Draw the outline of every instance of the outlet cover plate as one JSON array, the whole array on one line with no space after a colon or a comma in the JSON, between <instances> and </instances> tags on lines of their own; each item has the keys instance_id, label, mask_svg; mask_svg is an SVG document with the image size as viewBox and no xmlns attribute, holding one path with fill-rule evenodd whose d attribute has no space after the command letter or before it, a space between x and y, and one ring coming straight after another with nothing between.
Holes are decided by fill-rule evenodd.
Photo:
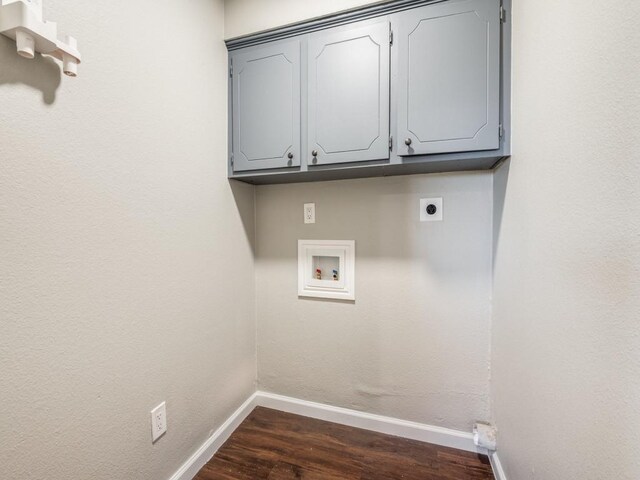
<instances>
[{"instance_id":1,"label":"outlet cover plate","mask_svg":"<svg viewBox=\"0 0 640 480\"><path fill-rule=\"evenodd\" d=\"M315 224L315 203L306 203L308 204L304 204L304 223L307 224Z\"/></svg>"},{"instance_id":2,"label":"outlet cover plate","mask_svg":"<svg viewBox=\"0 0 640 480\"><path fill-rule=\"evenodd\" d=\"M166 405L165 401L160 404L151 411L152 440L154 444L167 430L167 424Z\"/></svg>"},{"instance_id":3,"label":"outlet cover plate","mask_svg":"<svg viewBox=\"0 0 640 480\"><path fill-rule=\"evenodd\" d=\"M420 221L422 222L443 221L443 197L438 197L436 198L426 198L420 199ZM428 207L432 204L435 208L435 213L428 213Z\"/></svg>"}]
</instances>

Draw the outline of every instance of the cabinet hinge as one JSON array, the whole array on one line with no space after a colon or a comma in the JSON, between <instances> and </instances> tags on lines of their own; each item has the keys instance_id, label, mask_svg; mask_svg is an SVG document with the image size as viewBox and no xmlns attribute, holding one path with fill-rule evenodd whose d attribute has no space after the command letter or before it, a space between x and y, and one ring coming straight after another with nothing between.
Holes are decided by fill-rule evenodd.
<instances>
[{"instance_id":1,"label":"cabinet hinge","mask_svg":"<svg viewBox=\"0 0 640 480\"><path fill-rule=\"evenodd\" d=\"M230 158L230 162L233 167L234 164L234 157L233 153L231 153Z\"/></svg>"},{"instance_id":2,"label":"cabinet hinge","mask_svg":"<svg viewBox=\"0 0 640 480\"><path fill-rule=\"evenodd\" d=\"M499 124L499 138L502 139L504 135L504 131L503 126L502 124Z\"/></svg>"},{"instance_id":3,"label":"cabinet hinge","mask_svg":"<svg viewBox=\"0 0 640 480\"><path fill-rule=\"evenodd\" d=\"M502 5L500 8L500 21L501 23L505 23L506 21L506 11L504 7Z\"/></svg>"},{"instance_id":4,"label":"cabinet hinge","mask_svg":"<svg viewBox=\"0 0 640 480\"><path fill-rule=\"evenodd\" d=\"M391 151L393 147L393 136L390 136L389 139L389 150Z\"/></svg>"},{"instance_id":5,"label":"cabinet hinge","mask_svg":"<svg viewBox=\"0 0 640 480\"><path fill-rule=\"evenodd\" d=\"M231 63L229 67L229 76L232 77L233 77L233 64Z\"/></svg>"},{"instance_id":6,"label":"cabinet hinge","mask_svg":"<svg viewBox=\"0 0 640 480\"><path fill-rule=\"evenodd\" d=\"M389 41L390 45L393 45L393 39L394 35L393 34L393 30L390 30L389 35Z\"/></svg>"}]
</instances>

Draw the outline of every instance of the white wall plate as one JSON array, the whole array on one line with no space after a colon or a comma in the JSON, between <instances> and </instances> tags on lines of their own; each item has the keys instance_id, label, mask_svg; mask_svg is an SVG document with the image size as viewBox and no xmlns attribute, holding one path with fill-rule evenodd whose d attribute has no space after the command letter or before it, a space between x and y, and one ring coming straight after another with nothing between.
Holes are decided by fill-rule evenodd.
<instances>
[{"instance_id":1,"label":"white wall plate","mask_svg":"<svg viewBox=\"0 0 640 480\"><path fill-rule=\"evenodd\" d=\"M298 295L302 297L310 297L349 300L355 300L355 241L349 240L298 240Z\"/></svg>"},{"instance_id":2,"label":"white wall plate","mask_svg":"<svg viewBox=\"0 0 640 480\"><path fill-rule=\"evenodd\" d=\"M308 204L304 204L304 223L307 224L314 224L316 223L315 216L315 203L306 203Z\"/></svg>"},{"instance_id":3,"label":"white wall plate","mask_svg":"<svg viewBox=\"0 0 640 480\"><path fill-rule=\"evenodd\" d=\"M443 197L437 198L426 198L420 199L420 222L443 221Z\"/></svg>"},{"instance_id":4,"label":"white wall plate","mask_svg":"<svg viewBox=\"0 0 640 480\"><path fill-rule=\"evenodd\" d=\"M167 422L166 403L162 402L161 404L154 408L151 412L152 440L154 444L160 437L166 433L167 429Z\"/></svg>"}]
</instances>

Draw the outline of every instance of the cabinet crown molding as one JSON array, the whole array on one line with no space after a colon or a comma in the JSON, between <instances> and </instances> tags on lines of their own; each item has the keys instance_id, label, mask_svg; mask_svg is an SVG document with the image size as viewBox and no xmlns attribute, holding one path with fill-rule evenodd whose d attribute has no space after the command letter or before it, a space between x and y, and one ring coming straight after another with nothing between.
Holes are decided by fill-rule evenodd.
<instances>
[{"instance_id":1,"label":"cabinet crown molding","mask_svg":"<svg viewBox=\"0 0 640 480\"><path fill-rule=\"evenodd\" d=\"M259 32L226 40L227 49L231 51L247 47L271 42L321 30L389 14L429 4L441 3L449 0L392 0L380 2L335 13Z\"/></svg>"}]
</instances>

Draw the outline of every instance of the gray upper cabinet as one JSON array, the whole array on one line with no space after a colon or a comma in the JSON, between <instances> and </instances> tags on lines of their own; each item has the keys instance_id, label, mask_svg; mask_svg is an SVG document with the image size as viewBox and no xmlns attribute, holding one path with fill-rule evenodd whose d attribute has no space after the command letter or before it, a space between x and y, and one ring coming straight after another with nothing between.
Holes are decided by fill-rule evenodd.
<instances>
[{"instance_id":1,"label":"gray upper cabinet","mask_svg":"<svg viewBox=\"0 0 640 480\"><path fill-rule=\"evenodd\" d=\"M231 56L232 104L232 153L233 171L240 171L300 166L301 143L300 136L301 121L300 58L301 43L298 38L289 41L241 51Z\"/></svg>"},{"instance_id":2,"label":"gray upper cabinet","mask_svg":"<svg viewBox=\"0 0 640 480\"><path fill-rule=\"evenodd\" d=\"M400 156L500 149L499 125L500 121L500 45L501 25L499 0L469 0L444 2L398 13L395 28L398 59L397 118L398 152Z\"/></svg>"},{"instance_id":3,"label":"gray upper cabinet","mask_svg":"<svg viewBox=\"0 0 640 480\"><path fill-rule=\"evenodd\" d=\"M318 32L310 35L308 49L308 157L311 165L319 165L389 159L389 116L390 24L386 18L382 21L362 23Z\"/></svg>"},{"instance_id":4,"label":"gray upper cabinet","mask_svg":"<svg viewBox=\"0 0 640 480\"><path fill-rule=\"evenodd\" d=\"M511 43L510 0L390 0L374 3L360 8L227 41L231 65L229 108L229 177L257 184L280 183L436 172L491 169L510 154Z\"/></svg>"}]
</instances>

